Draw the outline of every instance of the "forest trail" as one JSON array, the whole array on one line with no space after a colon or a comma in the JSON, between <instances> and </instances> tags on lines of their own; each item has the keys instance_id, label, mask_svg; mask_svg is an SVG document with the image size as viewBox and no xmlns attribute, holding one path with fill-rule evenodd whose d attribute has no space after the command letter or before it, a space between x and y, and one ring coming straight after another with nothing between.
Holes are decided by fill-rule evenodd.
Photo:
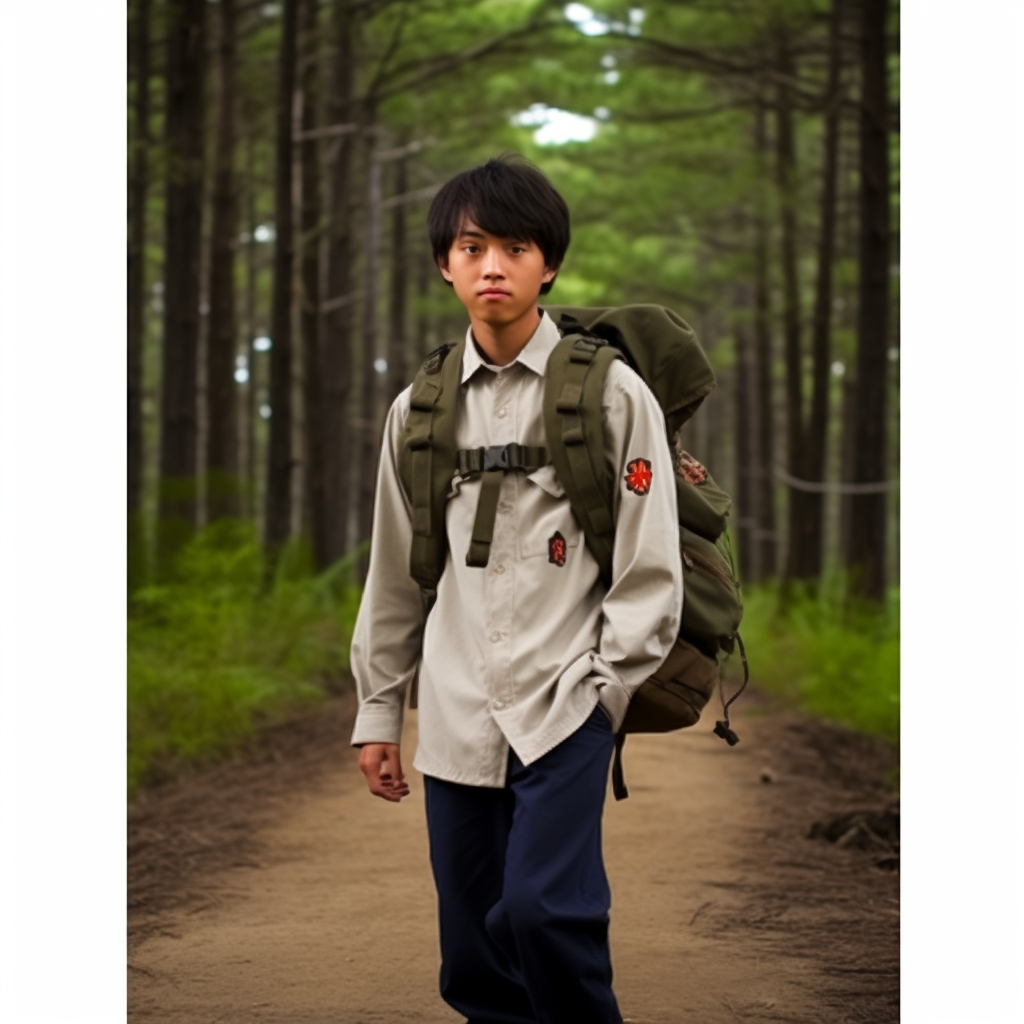
<instances>
[{"instance_id":1,"label":"forest trail","mask_svg":"<svg viewBox=\"0 0 1024 1024\"><path fill-rule=\"evenodd\" d=\"M892 756L872 740L767 707L755 694L733 719L742 741L733 749L711 734L716 708L695 729L671 735L632 737L624 749L629 800L608 803L605 818L606 860L613 893L611 935L616 991L624 1017L634 1024L732 1024L736 1022L793 1022L797 1024L888 1024L899 1020L899 881L892 851L861 832L862 843L837 844L807 837L811 826L850 811L883 808L889 800L884 781ZM420 777L411 768L416 714L407 721L404 751L413 794L398 806L368 796L348 741L353 702L348 698L273 734L257 755L152 790L129 814L129 1021L138 1024L456 1024L460 1019L438 997L435 903L428 863Z\"/></svg>"}]
</instances>

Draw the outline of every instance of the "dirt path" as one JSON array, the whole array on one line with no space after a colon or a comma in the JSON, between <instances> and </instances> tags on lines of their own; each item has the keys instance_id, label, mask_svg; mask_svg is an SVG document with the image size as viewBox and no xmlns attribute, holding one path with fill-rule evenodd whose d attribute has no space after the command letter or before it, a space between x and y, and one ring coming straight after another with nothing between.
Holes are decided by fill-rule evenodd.
<instances>
[{"instance_id":1,"label":"dirt path","mask_svg":"<svg viewBox=\"0 0 1024 1024\"><path fill-rule=\"evenodd\" d=\"M626 748L627 802L609 805L605 816L606 856L613 892L612 943L618 999L626 1019L637 1024L768 1022L887 1024L898 1020L898 874L892 849L862 827L847 831L841 845L807 837L811 827L849 811L884 808L890 756L876 744L839 729L764 709L747 699L736 723L743 742L731 750L704 727L668 736L632 738ZM156 790L134 807L129 820L129 1020L137 1024L401 1024L455 1024L459 1019L436 995L437 950L434 897L428 867L420 779L412 773L413 796L396 807L366 795L347 741L352 706L343 699L320 715L277 732L259 756Z\"/></svg>"}]
</instances>

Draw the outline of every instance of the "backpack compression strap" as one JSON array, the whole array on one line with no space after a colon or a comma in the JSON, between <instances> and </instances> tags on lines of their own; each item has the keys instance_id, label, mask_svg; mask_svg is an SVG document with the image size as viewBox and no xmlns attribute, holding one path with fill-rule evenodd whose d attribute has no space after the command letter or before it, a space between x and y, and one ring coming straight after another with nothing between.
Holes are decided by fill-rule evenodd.
<instances>
[{"instance_id":1,"label":"backpack compression strap","mask_svg":"<svg viewBox=\"0 0 1024 1024\"><path fill-rule=\"evenodd\" d=\"M609 586L611 579L614 525L610 496L612 492L604 459L605 441L602 417L602 400L604 381L609 364L622 355L602 338L574 332L565 335L552 352L548 360L543 404L545 432L557 477L565 490L572 509L582 527L586 543L598 563L602 580Z\"/></svg>"}]
</instances>

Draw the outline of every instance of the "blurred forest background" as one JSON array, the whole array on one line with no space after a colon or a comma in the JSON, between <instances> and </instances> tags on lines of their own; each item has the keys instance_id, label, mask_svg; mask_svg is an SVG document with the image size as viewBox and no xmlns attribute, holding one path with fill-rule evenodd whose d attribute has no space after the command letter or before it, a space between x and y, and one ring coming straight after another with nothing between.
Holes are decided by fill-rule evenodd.
<instances>
[{"instance_id":1,"label":"blurred forest background","mask_svg":"<svg viewBox=\"0 0 1024 1024\"><path fill-rule=\"evenodd\" d=\"M561 304L661 303L693 325L718 375L718 388L686 429L685 444L733 495L732 537L747 610L742 628L756 684L795 696L814 711L899 738L899 8L895 0L595 0L587 5L535 0L130 0L128 110L129 791L249 742L259 727L345 686L348 639L359 599L383 416L429 350L465 331L465 312L432 266L424 225L429 199L449 176L507 150L537 162L569 202L574 237L551 299Z\"/></svg>"}]
</instances>

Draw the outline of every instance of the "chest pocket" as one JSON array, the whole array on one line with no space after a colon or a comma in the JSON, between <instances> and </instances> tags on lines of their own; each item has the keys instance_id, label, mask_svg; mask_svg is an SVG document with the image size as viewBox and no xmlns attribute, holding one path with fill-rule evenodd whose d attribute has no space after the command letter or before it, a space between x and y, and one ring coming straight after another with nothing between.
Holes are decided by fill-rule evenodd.
<instances>
[{"instance_id":1,"label":"chest pocket","mask_svg":"<svg viewBox=\"0 0 1024 1024\"><path fill-rule=\"evenodd\" d=\"M543 557L558 564L559 551L556 543L559 535L564 543L566 560L581 543L582 533L572 511L564 489L558 480L553 466L549 464L524 477L517 479L517 529L520 558Z\"/></svg>"}]
</instances>

